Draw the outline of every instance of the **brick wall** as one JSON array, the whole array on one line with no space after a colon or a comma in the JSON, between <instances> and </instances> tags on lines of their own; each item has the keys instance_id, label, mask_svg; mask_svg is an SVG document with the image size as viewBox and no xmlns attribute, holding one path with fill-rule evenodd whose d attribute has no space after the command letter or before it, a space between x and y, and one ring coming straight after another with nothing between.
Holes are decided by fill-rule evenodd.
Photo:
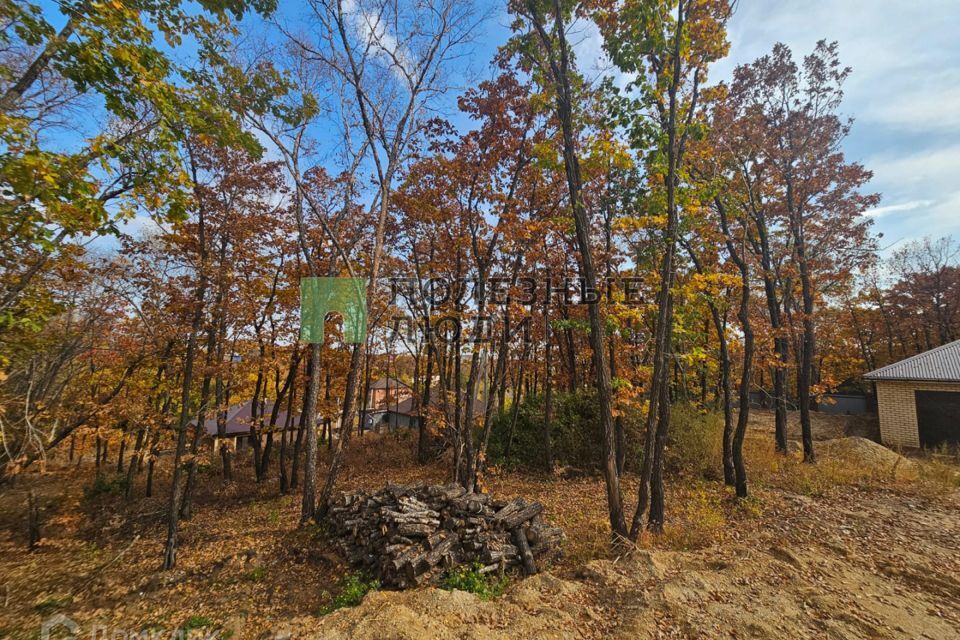
<instances>
[{"instance_id":1,"label":"brick wall","mask_svg":"<svg viewBox=\"0 0 960 640\"><path fill-rule=\"evenodd\" d=\"M876 387L880 422L881 440L886 446L916 447L920 446L915 397L915 391L949 391L960 392L960 384L893 381L876 381Z\"/></svg>"}]
</instances>

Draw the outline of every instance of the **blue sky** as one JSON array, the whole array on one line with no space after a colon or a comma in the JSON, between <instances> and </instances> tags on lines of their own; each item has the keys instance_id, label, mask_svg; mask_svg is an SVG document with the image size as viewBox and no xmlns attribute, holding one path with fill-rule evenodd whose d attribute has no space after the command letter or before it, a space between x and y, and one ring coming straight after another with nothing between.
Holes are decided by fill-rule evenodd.
<instances>
[{"instance_id":1,"label":"blue sky","mask_svg":"<svg viewBox=\"0 0 960 640\"><path fill-rule=\"evenodd\" d=\"M875 230L883 234L882 246L888 249L927 235L960 235L960 39L955 33L960 21L960 0L924 0L920 3L901 0L739 0L737 11L729 26L731 54L712 69L712 81L727 79L736 65L746 63L770 51L778 40L790 46L798 59L813 48L818 39L838 40L842 62L854 69L846 88L843 113L855 117L854 128L844 147L849 159L859 161L875 173L869 189L881 193L884 201L869 214L875 219ZM509 21L503 0L489 0L486 5L490 17L480 28L468 59L456 70L458 78L483 79L493 76L489 63L497 48L509 38ZM601 57L600 38L590 24L582 24L573 38L581 65L589 74ZM460 127L470 125L455 113L455 95L450 94L445 111ZM282 3L281 19L296 19L298 3Z\"/></svg>"},{"instance_id":2,"label":"blue sky","mask_svg":"<svg viewBox=\"0 0 960 640\"><path fill-rule=\"evenodd\" d=\"M874 229L884 235L881 246L889 249L916 238L952 234L960 238L960 36L960 0L739 0L737 11L729 25L730 55L711 70L712 81L728 79L737 65L747 63L770 51L777 41L789 45L798 59L811 51L818 40L839 41L842 62L854 70L846 86L843 113L856 119L844 149L849 159L859 161L875 173L870 189L883 195L883 202L869 214L875 219ZM495 44L507 39L509 21L501 10L486 26L475 55L490 57ZM582 68L589 69L600 54L600 38L586 25L579 33L577 51Z\"/></svg>"},{"instance_id":3,"label":"blue sky","mask_svg":"<svg viewBox=\"0 0 960 640\"><path fill-rule=\"evenodd\" d=\"M780 40L791 47L797 57L811 50L818 39L838 40L843 63L854 68L845 90L844 112L856 119L845 149L848 159L860 161L875 173L871 188L884 196L880 206L872 212L876 230L883 233L882 247L929 235L936 236L951 234L960 238L960 41L956 30L960 23L960 3L956 0L924 0L920 2L885 0L742 0L730 26L731 56L717 67L715 77L726 77L736 64L752 61Z\"/></svg>"}]
</instances>

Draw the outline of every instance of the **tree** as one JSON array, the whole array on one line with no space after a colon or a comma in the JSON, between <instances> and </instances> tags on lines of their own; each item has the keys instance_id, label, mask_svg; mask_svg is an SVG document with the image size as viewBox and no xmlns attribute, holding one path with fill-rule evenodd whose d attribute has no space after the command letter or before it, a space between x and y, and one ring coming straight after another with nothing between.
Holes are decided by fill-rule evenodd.
<instances>
[{"instance_id":1,"label":"tree","mask_svg":"<svg viewBox=\"0 0 960 640\"><path fill-rule=\"evenodd\" d=\"M359 150L347 149L348 157L370 161L375 189L369 208L375 220L372 246L368 253L367 306L371 307L377 290L392 190L409 147L424 131L424 109L446 89L444 75L460 46L469 39L475 25L472 3L449 0L433 0L410 7L402 7L394 0L375 0L346 6L338 0L315 0L309 7L322 27L314 40L287 33L302 59L320 65L344 91L338 108L346 141L353 140L352 133L358 131L361 139ZM353 346L341 418L341 430L317 507L310 487L305 483L303 518L324 517L343 459L343 449L355 416L357 384L364 352L363 344ZM351 189L355 184L359 162L351 162L348 176ZM316 450L308 442L307 474Z\"/></svg>"},{"instance_id":2,"label":"tree","mask_svg":"<svg viewBox=\"0 0 960 640\"><path fill-rule=\"evenodd\" d=\"M925 325L935 328L936 333L933 340L927 342L927 347L931 348L956 340L960 333L957 326L960 319L960 259L960 246L948 235L935 240L928 237L908 244L895 252L890 261L893 272L898 279L893 289L899 292L899 298L913 314L922 317Z\"/></svg>"},{"instance_id":3,"label":"tree","mask_svg":"<svg viewBox=\"0 0 960 640\"><path fill-rule=\"evenodd\" d=\"M0 43L5 44L0 60L0 139L6 151L0 159L4 196L0 201L0 260L5 268L0 283L0 313L5 314L4 328L15 322L40 322L48 311L29 302L31 284L82 236L116 233L116 222L132 215L136 204L143 204L163 216L175 218L183 214L190 191L182 188L186 171L176 150L180 124L187 121L228 145L245 137L210 90L203 68L179 65L154 42L160 36L173 46L186 40L196 45L200 56L210 68L225 63L221 54L233 23L251 9L266 15L273 8L272 0L204 0L199 12L173 0L138 6L122 3L58 2L51 6L5 0L0 5ZM101 102L105 109L90 120L85 142L71 146L59 142L76 138L70 123L72 110Z\"/></svg>"},{"instance_id":4,"label":"tree","mask_svg":"<svg viewBox=\"0 0 960 640\"><path fill-rule=\"evenodd\" d=\"M532 32L526 36L524 53L554 100L555 115L562 133L562 150L568 193L569 206L574 217L579 271L586 290L596 295L598 280L590 238L590 225L582 194L583 186L574 119L574 70L571 51L566 36L567 26L574 8L568 3L528 0L511 3L512 10L527 21ZM603 437L603 465L610 522L614 536L626 537L628 533L626 526L616 458L616 435L612 413L612 390L609 370L606 362L603 327L599 306L596 302L588 305L589 335Z\"/></svg>"},{"instance_id":5,"label":"tree","mask_svg":"<svg viewBox=\"0 0 960 640\"><path fill-rule=\"evenodd\" d=\"M638 76L616 104L632 146L638 151L654 150L648 155L647 170L653 193L649 203L665 218L660 250L659 287L653 353L653 371L638 505L632 521L630 535L633 540L639 536L642 518L649 504L648 524L653 531L662 531L664 515L663 460L670 420L669 370L673 359L673 289L676 272L676 249L683 199L682 186L686 174L685 157L689 140L704 128L699 103L709 64L726 54L725 23L733 11L729 0L678 0L662 1L638 0L601 8L597 13L606 51L620 71Z\"/></svg>"},{"instance_id":6,"label":"tree","mask_svg":"<svg viewBox=\"0 0 960 640\"><path fill-rule=\"evenodd\" d=\"M872 174L858 163L848 163L839 148L852 124L836 115L842 99L842 86L851 70L840 66L836 44L821 41L800 67L793 60L789 49L784 45L775 45L772 54L736 71L733 94L745 95L747 114L765 125L759 130L761 155L753 162L767 172L773 188L774 212L788 234L792 259L799 281L799 313L802 326L802 338L798 348L797 387L805 461L815 461L810 416L816 347L816 303L835 281L837 273L841 279L849 278L855 266L872 257L872 241L868 232L871 221L862 214L879 201L878 196L860 192ZM792 288L785 283L785 294L792 294Z\"/></svg>"},{"instance_id":7,"label":"tree","mask_svg":"<svg viewBox=\"0 0 960 640\"><path fill-rule=\"evenodd\" d=\"M495 396L504 388L509 348L511 304L503 295L516 281L525 257L529 226L526 216L540 205L538 190L542 174L533 164L535 150L547 137L543 122L529 99L530 86L521 82L505 61L501 61L501 73L494 79L466 92L459 102L461 110L479 122L478 128L452 140L447 137L448 126L437 126L439 135L430 138L432 154L412 164L395 199L404 214L403 246L421 274L427 267L432 275L448 274L451 281L466 278L472 282L471 299L444 310L455 314L469 347L469 368L465 384L443 380L441 388L454 394L453 405L461 409L454 418L454 479L470 490L478 486L492 427L492 403L476 403L482 385L487 396ZM441 305L425 305L417 286L405 302L425 327L436 321ZM442 348L436 331L425 331L427 347L435 358ZM492 339L484 339L484 327L475 327L480 322L489 330ZM483 365L496 357L492 369Z\"/></svg>"}]
</instances>

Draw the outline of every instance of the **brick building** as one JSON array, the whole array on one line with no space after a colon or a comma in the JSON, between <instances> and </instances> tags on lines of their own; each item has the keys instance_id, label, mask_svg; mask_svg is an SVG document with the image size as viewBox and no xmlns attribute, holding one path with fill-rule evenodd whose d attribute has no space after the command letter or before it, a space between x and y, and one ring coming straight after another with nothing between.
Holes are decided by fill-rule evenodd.
<instances>
[{"instance_id":1,"label":"brick building","mask_svg":"<svg viewBox=\"0 0 960 640\"><path fill-rule=\"evenodd\" d=\"M881 440L886 446L917 447L935 447L944 444L960 444L960 339L866 374L864 379L875 382L880 422Z\"/></svg>"}]
</instances>

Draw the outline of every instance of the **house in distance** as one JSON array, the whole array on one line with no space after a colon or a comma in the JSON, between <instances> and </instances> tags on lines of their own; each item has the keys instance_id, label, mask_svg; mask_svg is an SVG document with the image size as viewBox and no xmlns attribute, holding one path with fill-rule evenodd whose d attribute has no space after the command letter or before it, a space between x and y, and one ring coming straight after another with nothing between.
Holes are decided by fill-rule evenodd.
<instances>
[{"instance_id":1,"label":"house in distance","mask_svg":"<svg viewBox=\"0 0 960 640\"><path fill-rule=\"evenodd\" d=\"M205 437L210 439L214 451L218 451L221 446L227 446L233 449L242 449L251 444L251 433L250 428L253 421L253 400L233 405L227 411L224 434L218 434L218 418L215 411L209 418L204 420L203 428ZM285 429L296 430L299 426L300 414L294 414L289 421L287 411L281 409L278 414L275 425L272 430L278 434ZM263 422L264 428L259 436L263 445L266 438L274 403L271 399L263 402Z\"/></svg>"},{"instance_id":2,"label":"house in distance","mask_svg":"<svg viewBox=\"0 0 960 640\"><path fill-rule=\"evenodd\" d=\"M415 427L419 426L420 415L416 408L412 390L410 386L393 377L384 377L370 383L365 413L362 424L365 430L379 431L384 426L390 429Z\"/></svg>"},{"instance_id":3,"label":"house in distance","mask_svg":"<svg viewBox=\"0 0 960 640\"><path fill-rule=\"evenodd\" d=\"M888 446L911 447L935 447L945 444L960 444L960 339L876 370L865 375L866 380L874 382L876 388L882 443Z\"/></svg>"}]
</instances>

